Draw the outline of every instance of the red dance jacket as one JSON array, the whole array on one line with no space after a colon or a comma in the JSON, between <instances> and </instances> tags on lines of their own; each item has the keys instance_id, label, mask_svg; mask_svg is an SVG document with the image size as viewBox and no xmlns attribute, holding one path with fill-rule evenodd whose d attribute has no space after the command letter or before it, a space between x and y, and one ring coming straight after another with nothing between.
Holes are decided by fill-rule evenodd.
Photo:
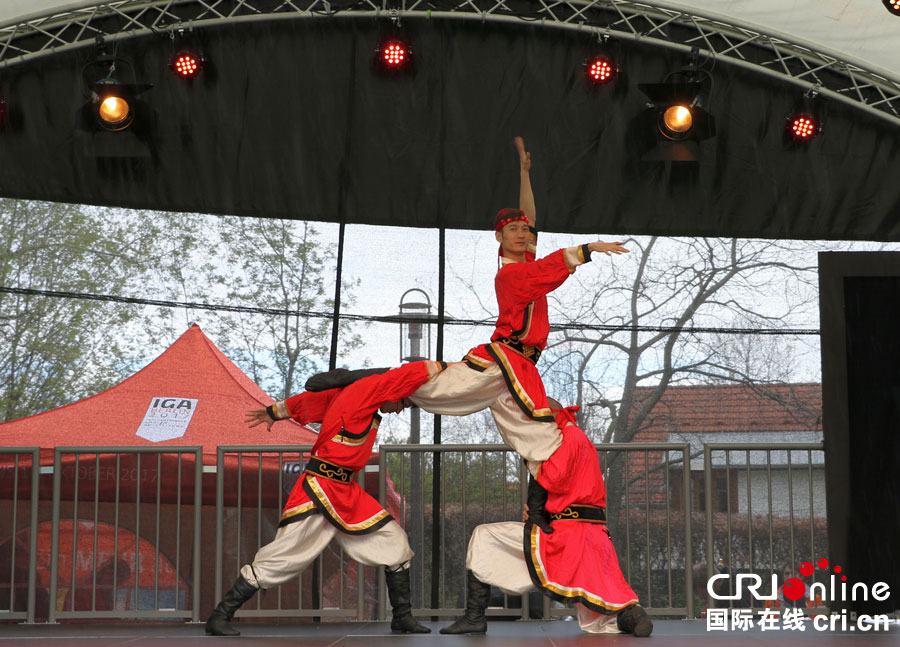
<instances>
[{"instance_id":1,"label":"red dance jacket","mask_svg":"<svg viewBox=\"0 0 900 647\"><path fill-rule=\"evenodd\" d=\"M557 422L562 429L563 442L552 456L541 464L537 480L549 493L546 509L551 516L552 534L543 533L537 525L526 524L524 542L525 557L533 583L551 598L567 602L580 602L594 611L610 615L638 602L638 597L625 580L605 524L606 491L596 450L583 431L575 423L574 413L577 407L557 411Z\"/></svg>"},{"instance_id":2,"label":"red dance jacket","mask_svg":"<svg viewBox=\"0 0 900 647\"><path fill-rule=\"evenodd\" d=\"M364 491L355 477L356 471L364 468L370 456L381 417L377 410L385 403L399 401L409 396L445 367L441 362L421 361L407 364L384 373L363 378L344 388L314 393L306 392L288 398L284 403L292 418L305 423L321 421L321 429L305 471L294 487L283 510L279 526L295 522L315 513L320 513L341 531L350 534L370 534L393 519L376 500Z\"/></svg>"},{"instance_id":3,"label":"red dance jacket","mask_svg":"<svg viewBox=\"0 0 900 647\"><path fill-rule=\"evenodd\" d=\"M535 365L541 352L546 346L550 328L548 314L547 295L562 284L574 272L576 267L590 260L590 253L586 245L565 249L561 249L541 259L522 262L508 262L500 268L495 278L495 287L499 310L499 314L491 342L471 349L464 359L470 368L483 371L495 362L500 367L512 396L525 415L535 420L551 422L555 419L548 405L542 381Z\"/></svg>"}]
</instances>

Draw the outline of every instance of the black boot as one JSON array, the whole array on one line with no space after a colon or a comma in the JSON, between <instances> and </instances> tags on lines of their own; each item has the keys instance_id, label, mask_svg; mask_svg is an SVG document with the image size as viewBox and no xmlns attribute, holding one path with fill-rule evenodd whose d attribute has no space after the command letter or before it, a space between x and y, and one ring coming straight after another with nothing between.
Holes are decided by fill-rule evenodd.
<instances>
[{"instance_id":1,"label":"black boot","mask_svg":"<svg viewBox=\"0 0 900 647\"><path fill-rule=\"evenodd\" d=\"M237 636L241 633L233 628L229 623L236 611L259 590L241 575L239 575L233 586L225 595L208 618L205 629L207 635L228 636Z\"/></svg>"},{"instance_id":2,"label":"black boot","mask_svg":"<svg viewBox=\"0 0 900 647\"><path fill-rule=\"evenodd\" d=\"M647 637L652 633L653 625L651 619L643 608L639 605L635 604L624 609L617 614L617 626L619 630L626 633L630 633L637 637Z\"/></svg>"},{"instance_id":3,"label":"black boot","mask_svg":"<svg viewBox=\"0 0 900 647\"><path fill-rule=\"evenodd\" d=\"M441 629L440 634L485 634L487 627L485 613L490 595L490 586L478 580L472 571L467 570L467 588L466 609L463 617L457 619L450 625Z\"/></svg>"},{"instance_id":4,"label":"black boot","mask_svg":"<svg viewBox=\"0 0 900 647\"><path fill-rule=\"evenodd\" d=\"M539 484L539 483L533 476L529 475L527 494L528 521L540 527L543 532L550 534L554 532L550 522L549 516L545 509L545 505L548 498L548 491Z\"/></svg>"},{"instance_id":5,"label":"black boot","mask_svg":"<svg viewBox=\"0 0 900 647\"><path fill-rule=\"evenodd\" d=\"M413 633L431 633L431 629L417 622L411 612L410 568L405 568L398 571L385 571L385 575L389 597L392 607L393 613L391 628L392 632Z\"/></svg>"}]
</instances>

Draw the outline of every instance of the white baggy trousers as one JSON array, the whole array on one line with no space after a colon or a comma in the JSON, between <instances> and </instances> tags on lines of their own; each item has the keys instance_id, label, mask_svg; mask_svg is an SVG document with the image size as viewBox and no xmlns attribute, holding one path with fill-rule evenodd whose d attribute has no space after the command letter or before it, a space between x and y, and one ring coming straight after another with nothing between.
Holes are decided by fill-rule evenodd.
<instances>
[{"instance_id":1,"label":"white baggy trousers","mask_svg":"<svg viewBox=\"0 0 900 647\"><path fill-rule=\"evenodd\" d=\"M396 521L392 520L374 532L360 535L351 535L340 531L321 514L313 514L303 519L278 528L274 540L258 550L251 564L244 565L240 572L245 579L258 588L267 589L283 583L301 574L324 550L333 538L339 544L349 558L368 566L384 566L393 571L406 566L413 555L405 532Z\"/></svg>"},{"instance_id":2,"label":"white baggy trousers","mask_svg":"<svg viewBox=\"0 0 900 647\"><path fill-rule=\"evenodd\" d=\"M535 588L530 576L525 558L523 545L524 523L518 522L501 522L479 525L473 531L467 550L466 567L482 582L496 586L508 594L523 595ZM575 606L580 627L583 631L591 633L619 633L617 625L617 616L598 613L577 602Z\"/></svg>"}]
</instances>

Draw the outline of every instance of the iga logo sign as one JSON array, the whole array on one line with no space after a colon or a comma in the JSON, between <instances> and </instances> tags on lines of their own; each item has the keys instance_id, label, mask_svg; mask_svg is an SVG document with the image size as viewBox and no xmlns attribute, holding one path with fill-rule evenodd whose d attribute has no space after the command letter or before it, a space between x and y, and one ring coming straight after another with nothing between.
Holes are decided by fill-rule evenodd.
<instances>
[{"instance_id":1,"label":"iga logo sign","mask_svg":"<svg viewBox=\"0 0 900 647\"><path fill-rule=\"evenodd\" d=\"M157 396L151 399L148 409L135 435L152 442L161 442L183 437L197 407L198 399L189 398Z\"/></svg>"}]
</instances>

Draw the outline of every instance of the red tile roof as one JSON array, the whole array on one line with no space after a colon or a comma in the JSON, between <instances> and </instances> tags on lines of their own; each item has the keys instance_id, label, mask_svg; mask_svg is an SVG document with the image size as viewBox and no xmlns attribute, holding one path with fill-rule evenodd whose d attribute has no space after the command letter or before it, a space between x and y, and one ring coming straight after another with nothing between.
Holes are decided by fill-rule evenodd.
<instances>
[{"instance_id":1,"label":"red tile roof","mask_svg":"<svg viewBox=\"0 0 900 647\"><path fill-rule=\"evenodd\" d=\"M754 386L734 385L669 386L642 424L635 441L667 441L669 433L784 431L784 432L822 430L821 384L811 383ZM636 412L653 391L652 387L643 387L635 389L635 403L631 411Z\"/></svg>"}]
</instances>

